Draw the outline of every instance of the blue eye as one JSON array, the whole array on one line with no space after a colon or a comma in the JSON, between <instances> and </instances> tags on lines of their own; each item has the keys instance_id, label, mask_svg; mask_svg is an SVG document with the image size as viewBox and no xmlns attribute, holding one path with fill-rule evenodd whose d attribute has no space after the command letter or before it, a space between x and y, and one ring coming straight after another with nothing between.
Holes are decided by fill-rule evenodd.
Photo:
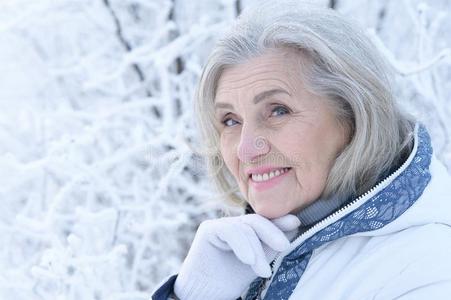
<instances>
[{"instance_id":1,"label":"blue eye","mask_svg":"<svg viewBox=\"0 0 451 300\"><path fill-rule=\"evenodd\" d=\"M289 113L289 111L286 107L282 106L276 106L272 111L271 116L275 116L284 115Z\"/></svg>"},{"instance_id":2,"label":"blue eye","mask_svg":"<svg viewBox=\"0 0 451 300\"><path fill-rule=\"evenodd\" d=\"M237 122L233 119L232 118L228 118L226 119L222 122L226 127L230 127L234 125L236 125L234 124L239 122Z\"/></svg>"}]
</instances>

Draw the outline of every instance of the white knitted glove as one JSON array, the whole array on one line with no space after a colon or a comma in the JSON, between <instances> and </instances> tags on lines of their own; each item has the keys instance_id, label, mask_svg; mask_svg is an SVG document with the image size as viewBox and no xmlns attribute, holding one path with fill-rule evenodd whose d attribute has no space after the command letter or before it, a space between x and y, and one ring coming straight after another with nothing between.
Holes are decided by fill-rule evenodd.
<instances>
[{"instance_id":1,"label":"white knitted glove","mask_svg":"<svg viewBox=\"0 0 451 300\"><path fill-rule=\"evenodd\" d=\"M272 275L269 263L273 260L278 252L286 250L290 244L284 232L288 235L298 228L301 223L295 215L288 215L277 219L269 220L256 214L251 214L237 217L228 217L204 221L199 227L191 247L178 275L174 287L175 295L182 300L234 300L239 297L257 276L268 278Z\"/></svg>"}]
</instances>

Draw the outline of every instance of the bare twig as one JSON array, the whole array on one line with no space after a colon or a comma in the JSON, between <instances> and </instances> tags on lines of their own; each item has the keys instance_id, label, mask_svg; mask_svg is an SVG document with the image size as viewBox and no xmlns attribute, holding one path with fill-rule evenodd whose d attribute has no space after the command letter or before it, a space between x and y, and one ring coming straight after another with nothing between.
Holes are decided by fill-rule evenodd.
<instances>
[{"instance_id":1,"label":"bare twig","mask_svg":"<svg viewBox=\"0 0 451 300\"><path fill-rule=\"evenodd\" d=\"M131 45L124 36L122 29L122 26L118 17L111 5L109 0L103 0L103 2L110 13L115 25L116 30L116 34L118 38L120 43L128 53L132 51L132 47ZM131 65L138 78L141 83L145 84L146 78L144 73L139 65L136 62ZM154 115L159 119L161 118L161 114L157 108L153 106L152 110ZM147 89L145 89L145 93L147 97L152 97L152 93Z\"/></svg>"}]
</instances>

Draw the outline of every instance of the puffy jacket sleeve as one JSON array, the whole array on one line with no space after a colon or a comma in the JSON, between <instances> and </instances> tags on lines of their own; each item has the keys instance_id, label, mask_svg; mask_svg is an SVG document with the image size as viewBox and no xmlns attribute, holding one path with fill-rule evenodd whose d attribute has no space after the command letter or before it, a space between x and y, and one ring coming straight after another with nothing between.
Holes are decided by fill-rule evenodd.
<instances>
[{"instance_id":1,"label":"puffy jacket sleeve","mask_svg":"<svg viewBox=\"0 0 451 300\"><path fill-rule=\"evenodd\" d=\"M395 298L397 300L409 300L428 299L441 300L445 300L449 299L451 292L451 279L446 281L442 281L434 282L421 286L412 289L402 294Z\"/></svg>"},{"instance_id":2,"label":"puffy jacket sleeve","mask_svg":"<svg viewBox=\"0 0 451 300\"><path fill-rule=\"evenodd\" d=\"M424 249L421 256L419 256L399 271L396 276L387 279L387 283L377 294L373 299L380 300L411 300L424 299L445 300L450 299L451 289L451 227L436 224L428 226L428 239L421 238L420 235L416 244L410 246ZM405 249L399 249L399 251L408 251Z\"/></svg>"},{"instance_id":3,"label":"puffy jacket sleeve","mask_svg":"<svg viewBox=\"0 0 451 300\"><path fill-rule=\"evenodd\" d=\"M174 286L177 276L178 275L173 275L168 278L162 282L159 287L155 290L152 296L151 300L180 300L175 296L174 291ZM242 300L241 296L240 298L236 299L237 300Z\"/></svg>"}]
</instances>

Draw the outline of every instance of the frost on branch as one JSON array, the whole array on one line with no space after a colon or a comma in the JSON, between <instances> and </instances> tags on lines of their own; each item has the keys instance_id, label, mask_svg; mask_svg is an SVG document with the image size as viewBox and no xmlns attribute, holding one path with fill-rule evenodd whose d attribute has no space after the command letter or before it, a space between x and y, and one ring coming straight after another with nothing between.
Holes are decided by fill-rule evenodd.
<instances>
[{"instance_id":1,"label":"frost on branch","mask_svg":"<svg viewBox=\"0 0 451 300\"><path fill-rule=\"evenodd\" d=\"M253 1L190 1L96 0L32 1L16 0L0 4L0 66L3 75L0 81L0 196L2 200L0 219L0 299L148 299L153 288L165 277L176 272L186 254L197 226L202 220L219 216L226 210L237 214L239 210L225 206L219 199L205 173L203 160L189 146L199 144L191 110L194 89L206 57L216 39L241 9ZM451 167L450 120L450 27L449 4L438 1L428 6L419 2L379 2L334 1L335 8L361 21L378 47L383 51L398 74L399 87L396 91L403 106L431 127L438 157Z\"/></svg>"}]
</instances>

